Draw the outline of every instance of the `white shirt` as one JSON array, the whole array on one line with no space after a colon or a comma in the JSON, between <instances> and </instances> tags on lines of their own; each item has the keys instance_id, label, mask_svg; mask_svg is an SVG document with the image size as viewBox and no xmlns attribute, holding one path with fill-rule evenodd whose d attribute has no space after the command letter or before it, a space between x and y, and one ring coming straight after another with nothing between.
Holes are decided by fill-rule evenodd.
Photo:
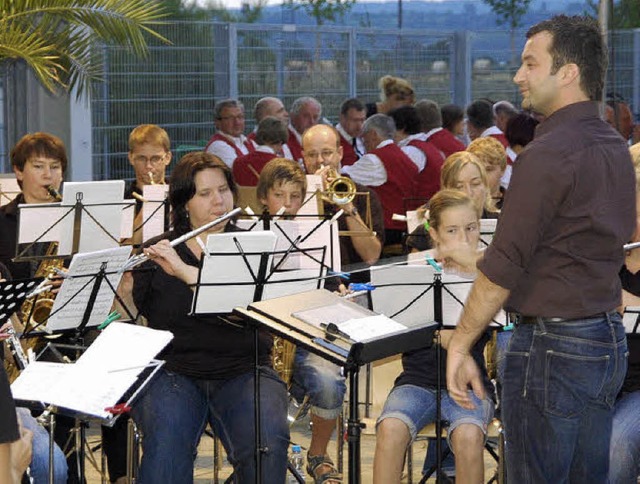
<instances>
[{"instance_id":1,"label":"white shirt","mask_svg":"<svg viewBox=\"0 0 640 484\"><path fill-rule=\"evenodd\" d=\"M207 152L215 155L221 159L229 168L232 168L234 162L238 155L234 149L225 142L221 140L216 140L208 147ZM239 137L233 137L222 132L218 132L223 136L233 143L245 156L249 151L245 145L247 139L243 134Z\"/></svg>"},{"instance_id":2,"label":"white shirt","mask_svg":"<svg viewBox=\"0 0 640 484\"><path fill-rule=\"evenodd\" d=\"M440 131L444 128L440 127L437 127L432 129L425 134L425 138L424 141L427 141L431 136Z\"/></svg>"},{"instance_id":3,"label":"white shirt","mask_svg":"<svg viewBox=\"0 0 640 484\"><path fill-rule=\"evenodd\" d=\"M290 150L290 149L286 143L285 142L282 146L282 157L289 159L294 160L293 156ZM259 145L254 138L251 141L252 144L257 151L262 151L258 149L258 147L263 145ZM273 153L277 155L278 154L274 150L269 151L269 152L273 151ZM254 133L257 132L257 128L258 127L254 128Z\"/></svg>"},{"instance_id":4,"label":"white shirt","mask_svg":"<svg viewBox=\"0 0 640 484\"><path fill-rule=\"evenodd\" d=\"M341 172L348 175L357 183L367 186L380 186L387 182L387 173L381 159L376 155L370 153L363 156L352 165L343 167ZM393 140L385 140L375 147L378 149L393 143Z\"/></svg>"},{"instance_id":5,"label":"white shirt","mask_svg":"<svg viewBox=\"0 0 640 484\"><path fill-rule=\"evenodd\" d=\"M353 145L353 137L346 132L339 122L335 127L340 134L348 143L348 144ZM360 155L365 155L366 151L364 144L364 142L361 137L356 137L356 146Z\"/></svg>"},{"instance_id":6,"label":"white shirt","mask_svg":"<svg viewBox=\"0 0 640 484\"><path fill-rule=\"evenodd\" d=\"M406 155L411 159L418 168L419 172L423 171L427 163L427 159L426 155L423 151L418 148L414 146L410 146L409 143L414 140L425 141L426 133L419 133L412 135L410 135L399 142L398 144Z\"/></svg>"}]
</instances>

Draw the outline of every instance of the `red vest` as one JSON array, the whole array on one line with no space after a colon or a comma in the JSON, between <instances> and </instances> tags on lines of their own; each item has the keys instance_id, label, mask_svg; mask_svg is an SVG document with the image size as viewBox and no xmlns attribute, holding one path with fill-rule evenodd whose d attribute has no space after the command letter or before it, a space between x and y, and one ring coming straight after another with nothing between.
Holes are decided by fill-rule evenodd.
<instances>
[{"instance_id":1,"label":"red vest","mask_svg":"<svg viewBox=\"0 0 640 484\"><path fill-rule=\"evenodd\" d=\"M466 149L464 144L454 136L451 132L446 129L442 129L428 137L427 141L430 142L444 154L445 159L452 154L458 152L463 151Z\"/></svg>"},{"instance_id":2,"label":"red vest","mask_svg":"<svg viewBox=\"0 0 640 484\"><path fill-rule=\"evenodd\" d=\"M408 209L413 207L411 199L416 197L416 180L418 176L418 169L414 162L394 143L374 150L370 153L379 157L385 168L387 175L387 181L381 186L373 187L380 199L383 209L384 229L406 230L406 223L392 220L392 215L395 213L404 215Z\"/></svg>"},{"instance_id":3,"label":"red vest","mask_svg":"<svg viewBox=\"0 0 640 484\"><path fill-rule=\"evenodd\" d=\"M356 162L359 158L354 149L352 144L349 142L341 135L340 137L340 141L343 151L343 155L341 163L342 166L347 166L351 165Z\"/></svg>"},{"instance_id":4,"label":"red vest","mask_svg":"<svg viewBox=\"0 0 640 484\"><path fill-rule=\"evenodd\" d=\"M289 128L289 135L288 139L287 144L295 161L301 163L303 158L302 153L302 148L294 132L291 131L291 128Z\"/></svg>"},{"instance_id":5,"label":"red vest","mask_svg":"<svg viewBox=\"0 0 640 484\"><path fill-rule=\"evenodd\" d=\"M427 160L425 168L419 174L417 180L417 185L418 196L423 199L420 204L425 203L440 189L440 172L445 159L441 151L432 143L428 141L415 140L409 141L408 145L416 148L422 151L425 155Z\"/></svg>"},{"instance_id":6,"label":"red vest","mask_svg":"<svg viewBox=\"0 0 640 484\"><path fill-rule=\"evenodd\" d=\"M204 149L205 153L212 143L216 141L223 141L235 150L238 158L245 155L233 142L223 135L219 133L215 133L210 139ZM248 140L244 142L244 146L247 148L249 152L253 152L255 149L252 143Z\"/></svg>"},{"instance_id":7,"label":"red vest","mask_svg":"<svg viewBox=\"0 0 640 484\"><path fill-rule=\"evenodd\" d=\"M257 186L258 182L258 177L253 170L259 175L267 163L278 156L276 154L259 151L255 150L255 151L237 158L232 166L233 177L236 183L241 186Z\"/></svg>"}]
</instances>

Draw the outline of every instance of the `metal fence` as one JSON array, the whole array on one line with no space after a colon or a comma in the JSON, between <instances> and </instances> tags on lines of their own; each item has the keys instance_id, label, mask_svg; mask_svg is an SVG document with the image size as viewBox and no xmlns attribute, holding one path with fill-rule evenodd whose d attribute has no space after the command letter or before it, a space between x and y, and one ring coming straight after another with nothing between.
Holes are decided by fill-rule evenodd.
<instances>
[{"instance_id":1,"label":"metal fence","mask_svg":"<svg viewBox=\"0 0 640 484\"><path fill-rule=\"evenodd\" d=\"M462 107L475 98L505 99L517 104L520 96L512 81L524 42L524 32L514 32L512 46L507 31L456 32L370 29L200 22L174 22L160 27L160 32L171 41L171 45L160 44L153 40L148 58L141 61L117 48L106 46L101 49L107 68L105 81L97 84L92 101L93 165L94 179L127 178L134 174L126 158L128 133L137 125L143 123L159 124L169 132L176 161L185 152L202 147L214 131L212 113L214 101L230 97L240 99L245 105L247 116L247 131L253 128L253 106L263 95L280 97L288 108L298 96L313 95L323 104L323 116L336 122L339 105L347 97L357 96L368 103L379 98L378 79L387 74L404 77L413 84L418 98L430 98L442 103L454 102ZM617 92L630 103L634 112L640 111L640 30L612 33L611 40L615 70L610 74L608 90Z\"/></svg>"}]
</instances>

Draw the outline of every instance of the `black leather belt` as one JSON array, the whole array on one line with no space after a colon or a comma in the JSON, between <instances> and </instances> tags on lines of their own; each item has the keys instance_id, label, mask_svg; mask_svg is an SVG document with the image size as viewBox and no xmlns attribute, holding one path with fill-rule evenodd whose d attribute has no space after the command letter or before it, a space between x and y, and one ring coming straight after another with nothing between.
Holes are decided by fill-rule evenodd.
<instances>
[{"instance_id":1,"label":"black leather belt","mask_svg":"<svg viewBox=\"0 0 640 484\"><path fill-rule=\"evenodd\" d=\"M579 320L599 318L606 318L608 314L613 314L616 312L612 311L613 312L602 312L592 315L584 317L574 318L546 317L529 316L521 315L517 315L516 320L516 324L536 324L539 320L543 323L566 323Z\"/></svg>"}]
</instances>

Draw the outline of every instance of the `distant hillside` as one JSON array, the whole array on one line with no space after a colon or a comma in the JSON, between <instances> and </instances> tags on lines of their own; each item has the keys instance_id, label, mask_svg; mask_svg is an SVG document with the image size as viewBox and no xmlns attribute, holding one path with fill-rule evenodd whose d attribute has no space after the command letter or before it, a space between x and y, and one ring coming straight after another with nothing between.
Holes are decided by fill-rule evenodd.
<instances>
[{"instance_id":1,"label":"distant hillside","mask_svg":"<svg viewBox=\"0 0 640 484\"><path fill-rule=\"evenodd\" d=\"M403 28L410 29L455 30L490 30L500 28L497 24L496 17L488 6L479 0L415 1L404 0L403 5ZM397 0L381 3L357 3L342 20L329 25L337 25L378 28L393 28L397 26L398 10ZM525 27L531 25L556 13L581 14L585 11L585 2L573 0L534 0L524 20ZM315 25L315 20L309 17L301 10L295 10L285 6L270 6L265 8L261 22L266 23L294 23L300 25Z\"/></svg>"}]
</instances>

